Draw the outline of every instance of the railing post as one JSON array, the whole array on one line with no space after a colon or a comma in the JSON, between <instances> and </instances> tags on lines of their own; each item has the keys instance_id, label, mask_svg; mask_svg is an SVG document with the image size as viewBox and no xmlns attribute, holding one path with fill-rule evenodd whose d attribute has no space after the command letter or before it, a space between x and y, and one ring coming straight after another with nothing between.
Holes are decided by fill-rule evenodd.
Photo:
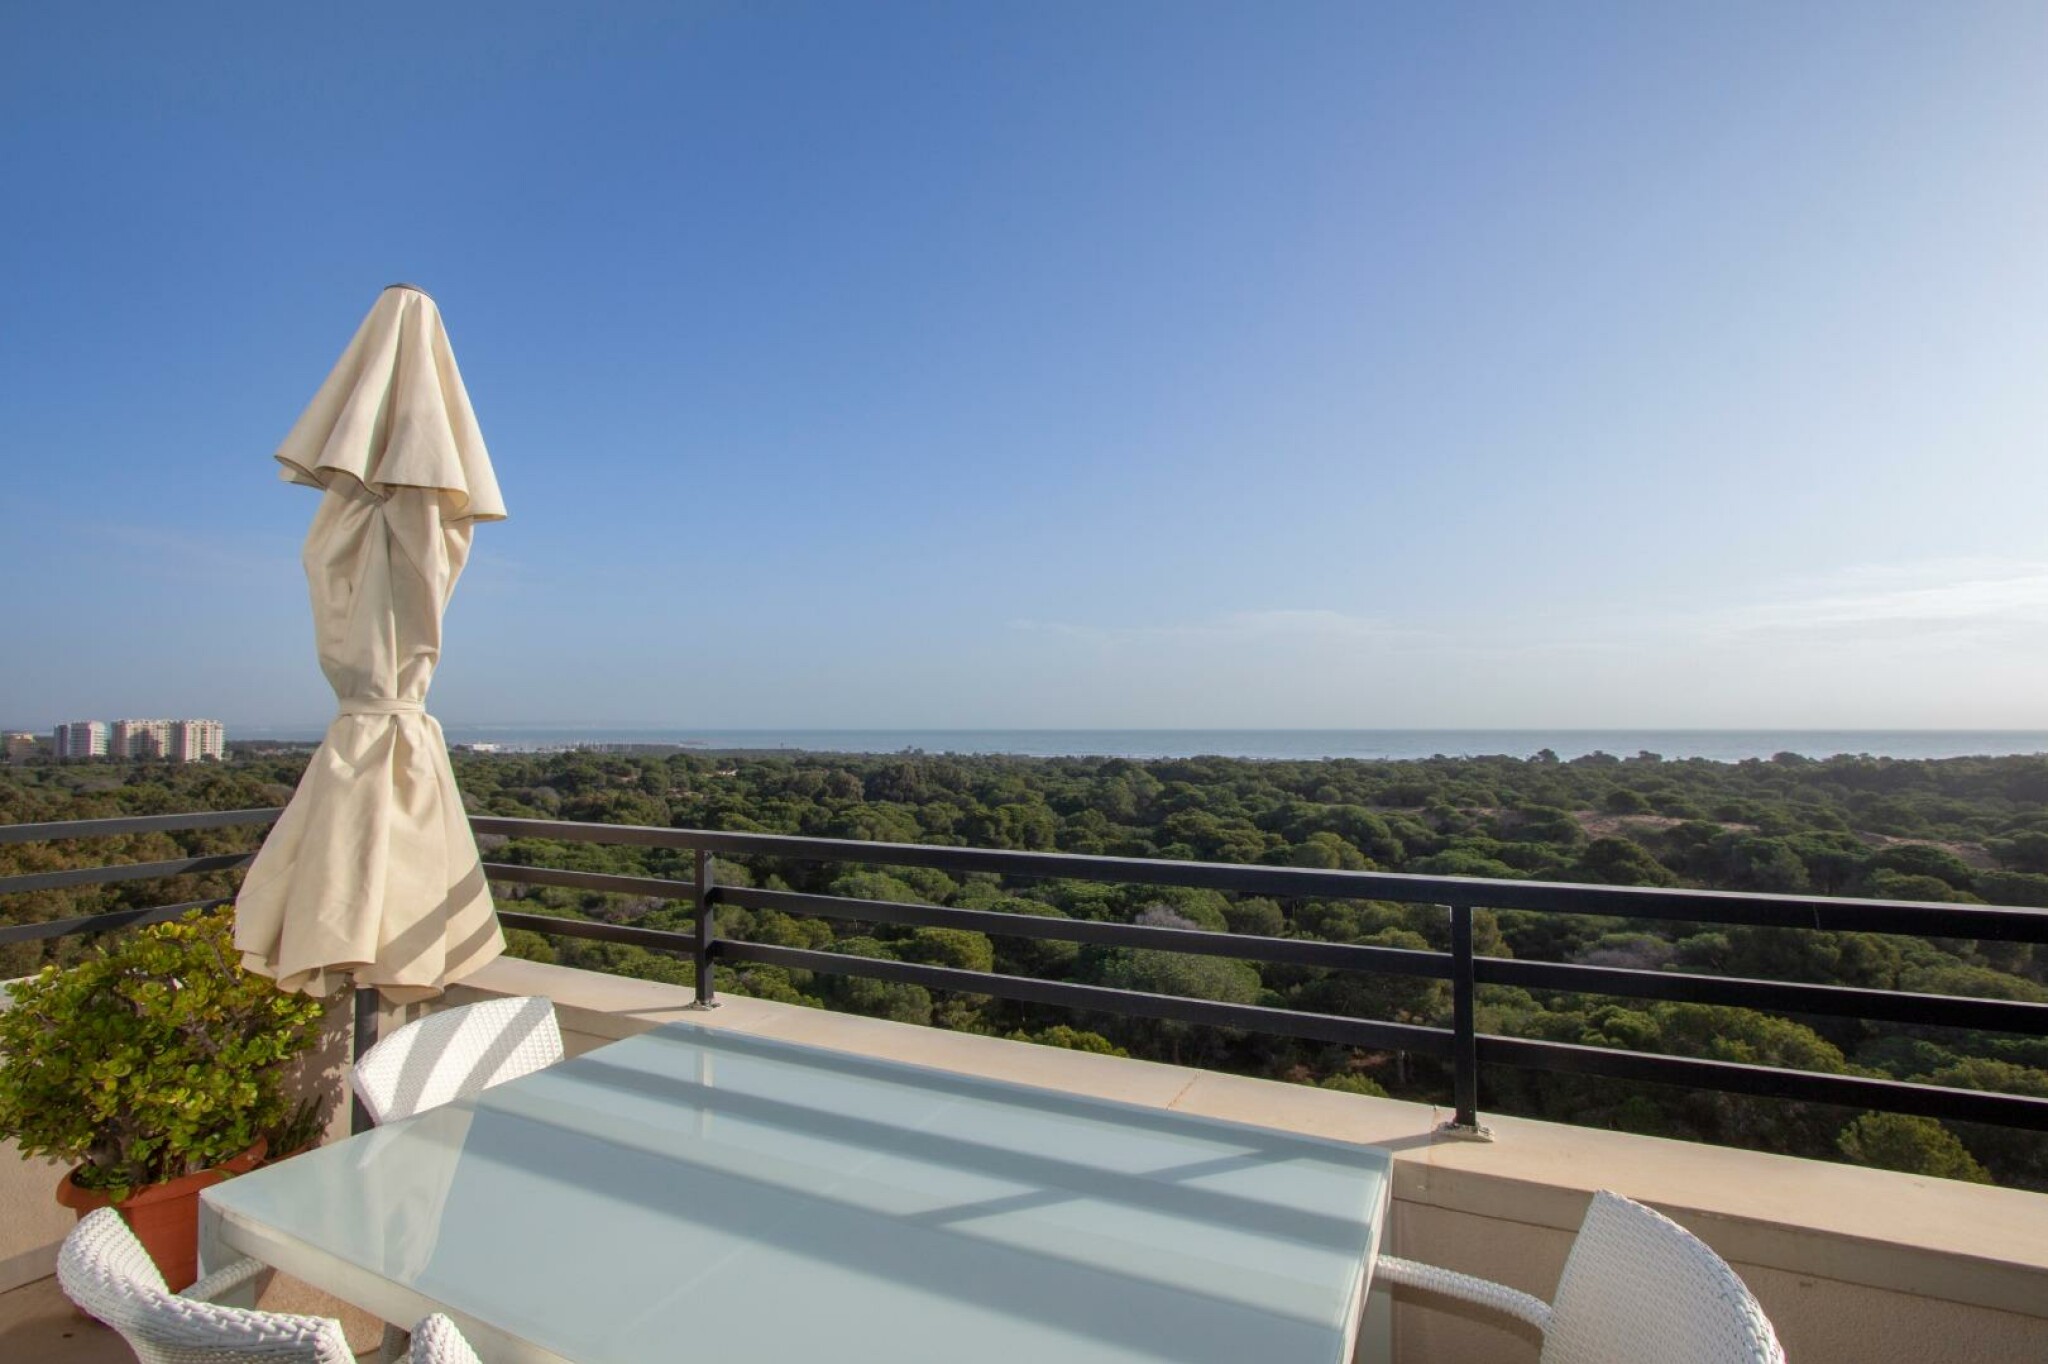
<instances>
[{"instance_id":1,"label":"railing post","mask_svg":"<svg viewBox=\"0 0 2048 1364\"><path fill-rule=\"evenodd\" d=\"M353 1028L351 1066L359 1061L378 1040L378 1015L379 991L373 986L356 985L353 989ZM361 1098L355 1095L351 1085L351 1134L367 1132L374 1124Z\"/></svg>"},{"instance_id":2,"label":"railing post","mask_svg":"<svg viewBox=\"0 0 2048 1364\"><path fill-rule=\"evenodd\" d=\"M1439 1127L1438 1135L1473 1140L1492 1140L1492 1132L1478 1121L1478 1068L1476 1038L1476 985L1473 940L1473 908L1468 904L1450 905L1451 929L1451 980L1453 995L1453 1083L1454 1117Z\"/></svg>"},{"instance_id":3,"label":"railing post","mask_svg":"<svg viewBox=\"0 0 2048 1364\"><path fill-rule=\"evenodd\" d=\"M715 895L715 858L708 850L697 849L694 856L695 953L696 997L692 1008L708 1009L717 1007L713 979L713 952L715 929L713 906Z\"/></svg>"}]
</instances>

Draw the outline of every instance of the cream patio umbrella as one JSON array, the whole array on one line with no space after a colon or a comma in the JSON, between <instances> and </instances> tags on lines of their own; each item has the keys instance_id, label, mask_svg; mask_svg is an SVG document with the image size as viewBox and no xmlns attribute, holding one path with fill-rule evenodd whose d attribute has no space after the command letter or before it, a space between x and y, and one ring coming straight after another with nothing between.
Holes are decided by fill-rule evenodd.
<instances>
[{"instance_id":1,"label":"cream patio umbrella","mask_svg":"<svg viewBox=\"0 0 2048 1364\"><path fill-rule=\"evenodd\" d=\"M276 453L283 479L324 490L303 549L320 663L339 700L338 711L293 797L253 861L236 901L236 943L248 968L275 978L281 988L324 996L348 982L375 987L395 1003L430 997L500 954L503 939L439 726L424 710L424 698L440 655L442 614L468 556L474 523L506 516L493 470L435 302L415 287L394 284L383 292L339 361Z\"/></svg>"}]
</instances>

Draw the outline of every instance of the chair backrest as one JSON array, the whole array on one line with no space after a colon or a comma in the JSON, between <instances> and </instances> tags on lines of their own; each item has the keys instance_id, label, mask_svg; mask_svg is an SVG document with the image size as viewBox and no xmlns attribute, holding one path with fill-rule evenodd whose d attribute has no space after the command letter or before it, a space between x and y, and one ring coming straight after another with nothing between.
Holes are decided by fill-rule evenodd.
<instances>
[{"instance_id":1,"label":"chair backrest","mask_svg":"<svg viewBox=\"0 0 2048 1364\"><path fill-rule=\"evenodd\" d=\"M143 1364L239 1364L243 1361L263 1361L267 1364L355 1364L340 1324L334 1320L218 1306L168 1292L161 1274L117 1211L104 1207L87 1215L65 1239L59 1254L58 1276L65 1293L76 1305L120 1334Z\"/></svg>"},{"instance_id":2,"label":"chair backrest","mask_svg":"<svg viewBox=\"0 0 2048 1364\"><path fill-rule=\"evenodd\" d=\"M544 996L495 999L437 1012L405 1025L367 1051L352 1068L351 1083L375 1123L388 1122L471 1095L563 1060L564 1050L551 1001Z\"/></svg>"},{"instance_id":3,"label":"chair backrest","mask_svg":"<svg viewBox=\"0 0 2048 1364\"><path fill-rule=\"evenodd\" d=\"M407 1364L482 1364L478 1356L452 1320L437 1312L421 1320L413 1331Z\"/></svg>"},{"instance_id":4,"label":"chair backrest","mask_svg":"<svg viewBox=\"0 0 2048 1364\"><path fill-rule=\"evenodd\" d=\"M1783 1351L1759 1304L1730 1266L1690 1232L1656 1212L1619 1195L1604 1191L1596 1193L1571 1251L1555 1297L1541 1355L1542 1364L1640 1364L1649 1359L1665 1364L1785 1364Z\"/></svg>"}]
</instances>

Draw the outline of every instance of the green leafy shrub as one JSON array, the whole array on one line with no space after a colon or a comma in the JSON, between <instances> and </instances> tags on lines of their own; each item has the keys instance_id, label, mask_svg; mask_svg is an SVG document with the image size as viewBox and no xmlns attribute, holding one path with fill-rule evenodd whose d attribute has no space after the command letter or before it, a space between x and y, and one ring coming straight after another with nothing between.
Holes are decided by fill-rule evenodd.
<instances>
[{"instance_id":1,"label":"green leafy shrub","mask_svg":"<svg viewBox=\"0 0 2048 1364\"><path fill-rule=\"evenodd\" d=\"M1838 1148L1851 1162L1904 1172L1979 1183L1992 1183L1990 1175L1955 1135L1933 1118L1893 1113L1866 1113L1843 1128L1837 1139Z\"/></svg>"},{"instance_id":2,"label":"green leafy shrub","mask_svg":"<svg viewBox=\"0 0 2048 1364\"><path fill-rule=\"evenodd\" d=\"M296 1116L282 1088L286 1064L315 1044L324 1007L320 1000L279 991L270 979L244 971L232 942L232 912L200 913L126 935L70 968L50 967L13 987L11 1007L0 1011L0 1135L17 1140L24 1155L80 1163L76 1182L121 1200L138 1188L217 1166L253 1145L260 1135L285 1130Z\"/></svg>"},{"instance_id":3,"label":"green leafy shrub","mask_svg":"<svg viewBox=\"0 0 2048 1364\"><path fill-rule=\"evenodd\" d=\"M1362 1096L1382 1098L1390 1097L1384 1087L1370 1077L1352 1073L1330 1075L1317 1082L1319 1088Z\"/></svg>"},{"instance_id":4,"label":"green leafy shrub","mask_svg":"<svg viewBox=\"0 0 2048 1364\"><path fill-rule=\"evenodd\" d=\"M1077 1029L1069 1025L1055 1025L1035 1031L1016 1030L1008 1034L1008 1040L1032 1043L1089 1053L1117 1057L1127 1057L1129 1052L1098 1033Z\"/></svg>"}]
</instances>

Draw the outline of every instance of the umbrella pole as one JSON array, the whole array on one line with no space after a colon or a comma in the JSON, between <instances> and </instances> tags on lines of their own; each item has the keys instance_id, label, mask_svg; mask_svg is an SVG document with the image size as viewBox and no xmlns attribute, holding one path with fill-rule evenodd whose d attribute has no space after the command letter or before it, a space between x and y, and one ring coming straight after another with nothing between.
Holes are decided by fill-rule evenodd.
<instances>
[{"instance_id":1,"label":"umbrella pole","mask_svg":"<svg viewBox=\"0 0 2048 1364\"><path fill-rule=\"evenodd\" d=\"M354 1019L352 1060L359 1061L378 1040L378 992L376 988L357 985L354 989ZM351 1085L351 1133L363 1133L374 1125L361 1099L355 1095Z\"/></svg>"}]
</instances>

